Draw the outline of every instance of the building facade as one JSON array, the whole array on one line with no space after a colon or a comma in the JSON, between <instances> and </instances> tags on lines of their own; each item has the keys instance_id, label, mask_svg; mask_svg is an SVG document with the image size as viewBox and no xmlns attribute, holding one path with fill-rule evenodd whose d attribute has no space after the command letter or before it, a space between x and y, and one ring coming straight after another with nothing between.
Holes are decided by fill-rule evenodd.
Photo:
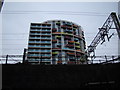
<instances>
[{"instance_id":1,"label":"building facade","mask_svg":"<svg viewBox=\"0 0 120 90\"><path fill-rule=\"evenodd\" d=\"M86 63L85 52L86 47L85 42L84 33L81 27L81 26L78 25L72 22L67 21L63 20L51 20L41 23L31 23L29 37L28 46L28 50L27 59L29 63L46 64L77 64Z\"/></svg>"}]
</instances>

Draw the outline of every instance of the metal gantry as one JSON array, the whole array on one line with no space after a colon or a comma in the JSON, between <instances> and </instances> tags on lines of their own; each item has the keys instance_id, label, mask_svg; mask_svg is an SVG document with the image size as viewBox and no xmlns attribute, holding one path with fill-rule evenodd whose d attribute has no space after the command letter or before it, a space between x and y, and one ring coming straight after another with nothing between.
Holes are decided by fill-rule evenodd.
<instances>
[{"instance_id":1,"label":"metal gantry","mask_svg":"<svg viewBox=\"0 0 120 90\"><path fill-rule=\"evenodd\" d=\"M106 36L109 42L110 38L115 34L113 32L110 36L109 33L110 29L116 29L116 30L118 34L119 40L120 38L120 23L117 17L116 13L112 12L107 19L101 28L99 28L99 31L91 43L88 47L87 51L87 55L90 56L91 53L93 53L93 57L95 57L95 50L98 44L101 42L102 45L105 41L105 38ZM112 27L114 24L115 28Z\"/></svg>"}]
</instances>

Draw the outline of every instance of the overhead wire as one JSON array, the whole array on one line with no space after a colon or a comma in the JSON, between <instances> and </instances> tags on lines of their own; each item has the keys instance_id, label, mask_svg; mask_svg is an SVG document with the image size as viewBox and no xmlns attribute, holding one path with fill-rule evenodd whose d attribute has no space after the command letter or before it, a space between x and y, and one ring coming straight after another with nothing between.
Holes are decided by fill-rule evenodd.
<instances>
[{"instance_id":1,"label":"overhead wire","mask_svg":"<svg viewBox=\"0 0 120 90\"><path fill-rule=\"evenodd\" d=\"M82 12L68 11L3 11L2 14L31 14L35 13L48 14L56 14L69 15L80 15L93 16L105 16L109 14L107 13L93 12Z\"/></svg>"}]
</instances>

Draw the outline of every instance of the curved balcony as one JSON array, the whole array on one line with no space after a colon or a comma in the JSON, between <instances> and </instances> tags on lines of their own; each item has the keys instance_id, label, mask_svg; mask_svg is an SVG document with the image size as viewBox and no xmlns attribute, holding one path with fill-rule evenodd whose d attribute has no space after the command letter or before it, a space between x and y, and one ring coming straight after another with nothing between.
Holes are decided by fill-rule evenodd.
<instances>
[{"instance_id":1,"label":"curved balcony","mask_svg":"<svg viewBox=\"0 0 120 90\"><path fill-rule=\"evenodd\" d=\"M82 41L82 37L79 35L74 35L75 37L81 39Z\"/></svg>"},{"instance_id":2,"label":"curved balcony","mask_svg":"<svg viewBox=\"0 0 120 90\"><path fill-rule=\"evenodd\" d=\"M72 33L74 31L70 30L64 30L64 32L67 32Z\"/></svg>"},{"instance_id":3,"label":"curved balcony","mask_svg":"<svg viewBox=\"0 0 120 90\"><path fill-rule=\"evenodd\" d=\"M57 39L60 39L62 37L60 36L56 36Z\"/></svg>"},{"instance_id":4,"label":"curved balcony","mask_svg":"<svg viewBox=\"0 0 120 90\"><path fill-rule=\"evenodd\" d=\"M74 47L80 49L80 46L76 46Z\"/></svg>"},{"instance_id":5,"label":"curved balcony","mask_svg":"<svg viewBox=\"0 0 120 90\"><path fill-rule=\"evenodd\" d=\"M70 47L74 47L74 45L67 44L66 46Z\"/></svg>"},{"instance_id":6,"label":"curved balcony","mask_svg":"<svg viewBox=\"0 0 120 90\"><path fill-rule=\"evenodd\" d=\"M54 50L61 50L61 48L51 48Z\"/></svg>"},{"instance_id":7,"label":"curved balcony","mask_svg":"<svg viewBox=\"0 0 120 90\"><path fill-rule=\"evenodd\" d=\"M78 52L82 53L82 51L80 50L76 50L76 52Z\"/></svg>"},{"instance_id":8,"label":"curved balcony","mask_svg":"<svg viewBox=\"0 0 120 90\"><path fill-rule=\"evenodd\" d=\"M78 41L78 38L74 38L74 41Z\"/></svg>"},{"instance_id":9,"label":"curved balcony","mask_svg":"<svg viewBox=\"0 0 120 90\"><path fill-rule=\"evenodd\" d=\"M55 55L59 53L60 52L52 52L53 55Z\"/></svg>"},{"instance_id":10,"label":"curved balcony","mask_svg":"<svg viewBox=\"0 0 120 90\"><path fill-rule=\"evenodd\" d=\"M61 44L57 44L57 47L61 47Z\"/></svg>"},{"instance_id":11,"label":"curved balcony","mask_svg":"<svg viewBox=\"0 0 120 90\"><path fill-rule=\"evenodd\" d=\"M61 25L61 28L66 28L66 26L65 25Z\"/></svg>"},{"instance_id":12,"label":"curved balcony","mask_svg":"<svg viewBox=\"0 0 120 90\"><path fill-rule=\"evenodd\" d=\"M61 50L67 51L71 51L75 52L75 50L68 48L64 48Z\"/></svg>"},{"instance_id":13,"label":"curved balcony","mask_svg":"<svg viewBox=\"0 0 120 90\"><path fill-rule=\"evenodd\" d=\"M77 57L80 57L82 55L80 54L76 54Z\"/></svg>"},{"instance_id":14,"label":"curved balcony","mask_svg":"<svg viewBox=\"0 0 120 90\"><path fill-rule=\"evenodd\" d=\"M52 28L52 31L55 32L58 30L56 28Z\"/></svg>"},{"instance_id":15,"label":"curved balcony","mask_svg":"<svg viewBox=\"0 0 120 90\"><path fill-rule=\"evenodd\" d=\"M54 32L51 34L61 34L61 32Z\"/></svg>"},{"instance_id":16,"label":"curved balcony","mask_svg":"<svg viewBox=\"0 0 120 90\"><path fill-rule=\"evenodd\" d=\"M72 30L72 27L71 26L61 25L62 26L60 27L65 29L66 28Z\"/></svg>"},{"instance_id":17,"label":"curved balcony","mask_svg":"<svg viewBox=\"0 0 120 90\"><path fill-rule=\"evenodd\" d=\"M75 43L75 41L67 41L70 43Z\"/></svg>"},{"instance_id":18,"label":"curved balcony","mask_svg":"<svg viewBox=\"0 0 120 90\"><path fill-rule=\"evenodd\" d=\"M60 22L57 22L56 25L60 25Z\"/></svg>"},{"instance_id":19,"label":"curved balcony","mask_svg":"<svg viewBox=\"0 0 120 90\"><path fill-rule=\"evenodd\" d=\"M75 25L71 25L74 27L72 28L77 28L79 26Z\"/></svg>"},{"instance_id":20,"label":"curved balcony","mask_svg":"<svg viewBox=\"0 0 120 90\"><path fill-rule=\"evenodd\" d=\"M53 43L57 43L57 40L52 40Z\"/></svg>"},{"instance_id":21,"label":"curved balcony","mask_svg":"<svg viewBox=\"0 0 120 90\"><path fill-rule=\"evenodd\" d=\"M66 35L73 36L73 34L71 33L59 32L54 32L51 34L58 34L58 35L62 34L66 36Z\"/></svg>"},{"instance_id":22,"label":"curved balcony","mask_svg":"<svg viewBox=\"0 0 120 90\"><path fill-rule=\"evenodd\" d=\"M77 32L73 31L73 34L76 35L76 33Z\"/></svg>"},{"instance_id":23,"label":"curved balcony","mask_svg":"<svg viewBox=\"0 0 120 90\"><path fill-rule=\"evenodd\" d=\"M75 53L66 53L69 55L73 55L74 57Z\"/></svg>"},{"instance_id":24,"label":"curved balcony","mask_svg":"<svg viewBox=\"0 0 120 90\"><path fill-rule=\"evenodd\" d=\"M65 35L73 36L73 34L71 33L61 33Z\"/></svg>"},{"instance_id":25,"label":"curved balcony","mask_svg":"<svg viewBox=\"0 0 120 90\"><path fill-rule=\"evenodd\" d=\"M74 43L79 45L80 43L81 42L76 42Z\"/></svg>"},{"instance_id":26,"label":"curved balcony","mask_svg":"<svg viewBox=\"0 0 120 90\"><path fill-rule=\"evenodd\" d=\"M63 37L66 39L71 39L71 37L67 36Z\"/></svg>"},{"instance_id":27,"label":"curved balcony","mask_svg":"<svg viewBox=\"0 0 120 90\"><path fill-rule=\"evenodd\" d=\"M68 22L66 22L65 25L72 26L72 23Z\"/></svg>"}]
</instances>

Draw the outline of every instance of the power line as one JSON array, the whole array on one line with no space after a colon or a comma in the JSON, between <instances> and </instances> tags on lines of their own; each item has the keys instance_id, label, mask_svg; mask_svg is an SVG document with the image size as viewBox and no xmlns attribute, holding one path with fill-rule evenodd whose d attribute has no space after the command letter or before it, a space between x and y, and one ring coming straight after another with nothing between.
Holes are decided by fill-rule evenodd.
<instances>
[{"instance_id":1,"label":"power line","mask_svg":"<svg viewBox=\"0 0 120 90\"><path fill-rule=\"evenodd\" d=\"M48 14L56 14L69 15L80 15L93 16L104 16L108 15L108 13L104 13L94 12L81 12L67 11L5 11L1 13L4 14L31 14L35 13Z\"/></svg>"},{"instance_id":2,"label":"power line","mask_svg":"<svg viewBox=\"0 0 120 90\"><path fill-rule=\"evenodd\" d=\"M110 13L106 13L94 12L83 12L71 11L42 11L38 10L36 11L34 10L35 11L30 10L32 11L28 10L30 11L26 10L28 11L24 10L25 11L21 10L23 11L18 10L20 11L16 10L18 11L13 10L15 11L6 10L3 12L61 12L74 13L83 13L92 14L90 13L94 14L92 13L97 14L108 14Z\"/></svg>"}]
</instances>

